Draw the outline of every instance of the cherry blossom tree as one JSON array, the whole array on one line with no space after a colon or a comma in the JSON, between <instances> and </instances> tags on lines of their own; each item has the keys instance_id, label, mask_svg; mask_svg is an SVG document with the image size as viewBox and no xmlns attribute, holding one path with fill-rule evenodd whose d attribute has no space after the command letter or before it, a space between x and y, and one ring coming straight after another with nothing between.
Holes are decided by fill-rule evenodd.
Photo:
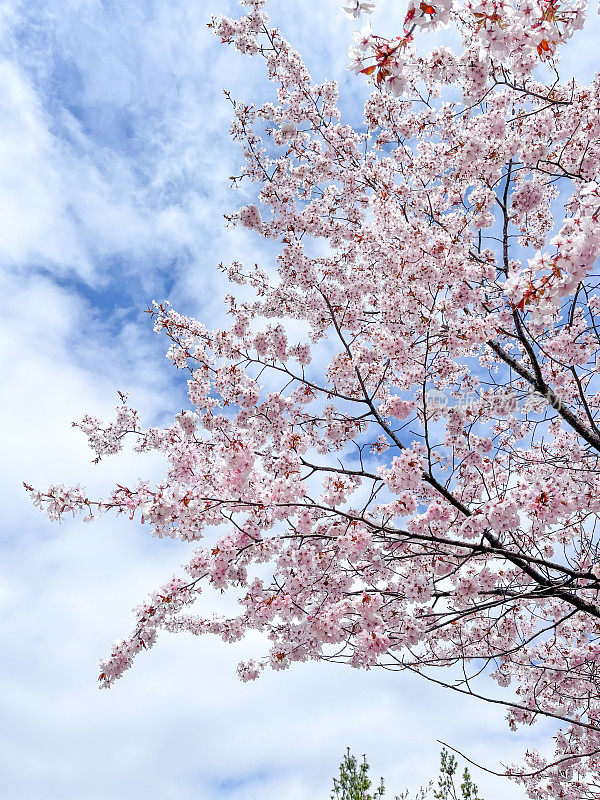
<instances>
[{"instance_id":1,"label":"cherry blossom tree","mask_svg":"<svg viewBox=\"0 0 600 800\"><path fill-rule=\"evenodd\" d=\"M511 730L546 717L557 724L551 753L526 752L522 764L499 770L523 784L532 798L583 800L600 797L600 558L596 521L600 505L600 383L598 379L600 280L595 268L600 249L600 77L588 87L558 76L560 51L586 20L583 3L558 0L409 0L403 31L380 35L363 28L350 52L350 69L374 85L364 107L364 124L352 127L341 120L336 82L313 82L300 56L269 21L263 0L242 0L243 17L213 19L209 26L223 42L263 62L277 99L257 106L230 97L234 116L231 133L244 152L240 180L256 188L255 201L227 219L279 244L276 266L232 263L223 267L234 288L226 301L232 325L216 331L160 302L149 309L156 329L170 340L168 357L187 376L190 405L166 429L145 429L125 396L108 424L87 415L79 424L98 459L116 452L130 439L139 452L158 450L169 460L163 481L122 486L95 500L80 487L26 488L53 520L82 511L88 519L115 511L143 521L154 534L200 543L182 574L158 589L136 610L132 635L115 643L101 666L100 684L107 687L130 667L135 656L155 643L159 629L215 634L232 643L251 630L263 632L269 651L238 667L242 681L310 659L409 672L463 694L505 707ZM192 604L208 586L231 593L239 602L239 613L231 618L199 615ZM427 48L427 32L448 24L460 46ZM354 19L373 10L373 3L346 0L345 12Z\"/></svg>"}]
</instances>

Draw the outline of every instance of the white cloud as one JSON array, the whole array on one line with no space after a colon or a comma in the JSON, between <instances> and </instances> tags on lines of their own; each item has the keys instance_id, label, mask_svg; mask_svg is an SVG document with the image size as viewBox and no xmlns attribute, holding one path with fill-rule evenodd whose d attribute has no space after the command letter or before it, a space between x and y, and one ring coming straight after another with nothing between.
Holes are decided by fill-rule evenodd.
<instances>
[{"instance_id":1,"label":"white cloud","mask_svg":"<svg viewBox=\"0 0 600 800\"><path fill-rule=\"evenodd\" d=\"M223 230L222 214L238 205L238 198L228 190L228 176L236 172L241 156L225 135L231 112L220 92L224 84L240 97L260 98L266 89L260 65L223 50L203 26L211 12L235 11L233 2L111 3L53 0L14 5L2 18L4 59L0 64L0 258L5 268L0 285L5 304L0 321L1 414L3 523L0 542L0 634L4 644L0 698L3 707L0 792L13 800L119 800L142 794L148 798L297 800L326 795L346 745L368 754L374 776L385 775L391 792L423 783L437 772L438 737L490 765L517 757L529 735L506 735L501 711L466 702L404 676L353 672L322 665L306 665L244 685L237 683L234 664L245 655L262 653L261 641L252 639L238 647L165 635L108 694L96 690L97 660L107 652L110 640L129 632L129 610L183 562L189 549L175 543L150 540L144 527L119 518L84 527L79 521L52 527L28 503L19 482L87 481L95 491L142 473L160 475L160 462L127 455L92 468L82 436L68 425L86 411L109 414L117 389L129 388L148 419L179 410L182 394L157 342L137 312L154 297L169 294L177 305L215 324L223 316L219 300L226 288L215 264L241 256L254 261L266 252L252 235ZM337 0L319 4L280 0L272 5L274 18L304 53L316 78L343 71L352 25L345 22ZM488 800L522 798L521 790L486 776L476 777ZM343 75L343 104L350 113L358 113L359 97L349 76Z\"/></svg>"},{"instance_id":2,"label":"white cloud","mask_svg":"<svg viewBox=\"0 0 600 800\"><path fill-rule=\"evenodd\" d=\"M65 181L55 163L54 141L42 121L38 98L15 65L5 62L0 65L0 104L4 110L0 124L0 202L3 212L0 216L0 238L3 260L15 264L37 260L61 262L71 265L89 276L89 264L79 242L73 218L69 218L65 204Z\"/></svg>"}]
</instances>

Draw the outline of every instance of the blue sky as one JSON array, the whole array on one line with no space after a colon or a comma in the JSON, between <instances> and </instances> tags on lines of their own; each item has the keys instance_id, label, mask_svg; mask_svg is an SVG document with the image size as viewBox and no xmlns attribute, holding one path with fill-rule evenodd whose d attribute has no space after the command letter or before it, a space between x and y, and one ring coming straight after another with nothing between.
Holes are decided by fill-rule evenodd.
<instances>
[{"instance_id":1,"label":"blue sky","mask_svg":"<svg viewBox=\"0 0 600 800\"><path fill-rule=\"evenodd\" d=\"M231 112L220 90L228 87L237 98L261 99L270 91L258 62L250 62L214 41L204 26L212 13L238 13L233 3L222 0L101 2L97 0L8 1L0 10L0 291L5 300L0 322L2 493L4 503L0 534L0 634L3 644L1 670L0 796L16 800L122 800L136 796L166 799L299 800L328 796L332 777L346 746L368 754L375 775L385 775L391 793L418 786L436 773L440 738L488 764L513 760L524 747L542 740L547 727L508 735L501 712L465 701L404 676L349 671L327 665L304 665L242 686L234 675L239 659L263 652L260 640L251 638L239 646L167 635L108 693L96 689L97 663L113 639L129 632L130 609L186 559L188 548L149 539L143 527L115 518L86 527L77 521L53 527L28 504L20 485L24 479L39 486L81 480L99 493L114 482L161 474L160 460L126 454L93 467L82 437L69 424L84 413L109 414L119 389L129 389L148 423L166 420L184 405L183 385L164 359L165 343L153 335L144 310L153 299L169 298L177 308L215 326L224 317L220 299L228 290L216 267L220 261L269 259L269 250L249 232L225 229L222 217L248 198L230 191L228 176L237 172L241 156L226 135ZM274 19L304 55L315 78L338 76L342 83L342 106L347 118L358 121L365 87L344 69L353 26L340 12L338 0L279 0L271 5ZM566 60L564 73L589 78L599 25L595 15ZM522 791L488 776L476 776L487 800L518 800ZM404 4L380 0L379 29L398 30Z\"/></svg>"}]
</instances>

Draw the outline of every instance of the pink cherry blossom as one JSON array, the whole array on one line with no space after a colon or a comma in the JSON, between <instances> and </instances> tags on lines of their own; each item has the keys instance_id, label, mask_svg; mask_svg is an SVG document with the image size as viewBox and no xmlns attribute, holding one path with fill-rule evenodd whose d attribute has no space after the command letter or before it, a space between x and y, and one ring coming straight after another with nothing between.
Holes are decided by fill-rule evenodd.
<instances>
[{"instance_id":1,"label":"pink cherry blossom","mask_svg":"<svg viewBox=\"0 0 600 800\"><path fill-rule=\"evenodd\" d=\"M253 201L227 218L277 245L275 263L223 265L233 289L225 303L231 324L216 331L160 302L149 309L156 331L168 339L168 358L186 377L190 406L164 428L145 428L125 394L108 423L87 415L78 424L98 460L119 452L130 439L139 452L159 451L168 464L162 480L117 486L99 499L79 487L26 488L51 519L119 513L144 522L153 536L193 541L198 547L180 576L168 581L135 610L132 635L115 643L101 666L100 684L109 687L164 630L216 635L233 643L252 630L267 634L268 651L239 666L241 680L310 660L412 672L455 691L505 706L511 730L544 718L554 723L553 752L526 751L521 764L501 769L537 800L589 800L600 797L600 548L596 535L600 501L600 277L600 77L586 87L557 74L561 51L585 21L584 4L542 0L473 0L408 4L404 31L358 34L349 67L375 84L364 108L365 125L354 130L339 114L335 81L314 83L301 57L269 21L264 0L244 0L240 19L216 18L210 24L219 39L263 63L277 99L257 106L232 98L232 135L242 152L241 176ZM205 587L232 593L241 603L232 617L195 614L194 602ZM447 24L459 35L461 46L426 48L428 31ZM353 19L374 8L357 0L344 8Z\"/></svg>"}]
</instances>

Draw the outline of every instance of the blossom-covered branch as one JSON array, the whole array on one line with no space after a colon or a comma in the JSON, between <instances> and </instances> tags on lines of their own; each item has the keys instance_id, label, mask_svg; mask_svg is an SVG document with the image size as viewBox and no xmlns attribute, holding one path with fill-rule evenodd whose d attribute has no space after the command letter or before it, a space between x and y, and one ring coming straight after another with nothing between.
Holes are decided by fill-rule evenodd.
<instances>
[{"instance_id":1,"label":"blossom-covered branch","mask_svg":"<svg viewBox=\"0 0 600 800\"><path fill-rule=\"evenodd\" d=\"M451 689L506 706L511 729L545 717L559 722L553 757L527 752L524 766L506 769L534 798L597 799L600 764L600 554L596 526L600 505L599 256L600 78L587 87L557 79L559 50L584 23L584 6L545 0L428 5L409 2L404 31L395 40L363 31L351 53L351 68L375 81L358 130L340 119L335 82L313 83L300 56L269 22L263 0L243 0L248 12L239 19L215 18L210 25L223 42L264 60L268 76L277 85L277 102L256 106L230 97L234 114L232 133L245 159L239 177L255 187L255 201L227 218L280 245L275 269L235 262L223 267L233 286L243 285L253 292L252 300L226 299L232 325L216 331L160 302L149 309L156 330L169 339L169 359L187 375L190 409L177 414L168 428L145 430L124 395L110 424L88 417L79 423L98 459L109 456L133 438L137 451L159 450L169 461L163 481L116 487L106 498L90 499L81 487L29 491L55 520L68 513L125 513L150 525L153 534L201 543L182 576L165 584L137 612L132 637L116 643L100 674L102 686L118 679L137 653L153 644L159 628L215 634L234 642L251 630L263 631L270 641L269 653L239 666L244 680L309 659L412 672ZM231 592L241 605L237 617L194 615L193 602L204 585ZM446 23L462 36L463 50L440 47L419 56L415 39ZM345 9L354 18L374 5L356 2Z\"/></svg>"}]
</instances>

